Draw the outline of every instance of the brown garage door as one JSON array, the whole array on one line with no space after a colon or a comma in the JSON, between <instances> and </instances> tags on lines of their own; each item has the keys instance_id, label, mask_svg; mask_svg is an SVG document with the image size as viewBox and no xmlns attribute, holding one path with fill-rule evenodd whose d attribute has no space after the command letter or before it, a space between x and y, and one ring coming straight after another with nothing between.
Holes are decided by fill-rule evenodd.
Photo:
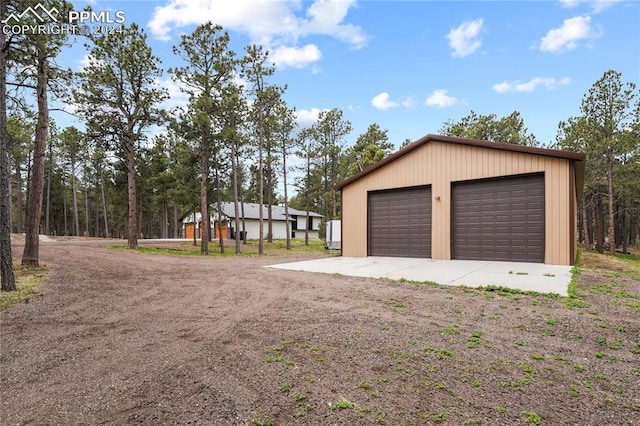
<instances>
[{"instance_id":1,"label":"brown garage door","mask_svg":"<svg viewBox=\"0 0 640 426\"><path fill-rule=\"evenodd\" d=\"M370 256L410 257L431 258L431 187L413 187L395 190L368 192L368 251Z\"/></svg>"},{"instance_id":2,"label":"brown garage door","mask_svg":"<svg viewBox=\"0 0 640 426\"><path fill-rule=\"evenodd\" d=\"M536 174L504 178L455 183L452 188L452 250L454 259L538 262L544 262L544 195L545 191L543 174Z\"/></svg>"}]
</instances>

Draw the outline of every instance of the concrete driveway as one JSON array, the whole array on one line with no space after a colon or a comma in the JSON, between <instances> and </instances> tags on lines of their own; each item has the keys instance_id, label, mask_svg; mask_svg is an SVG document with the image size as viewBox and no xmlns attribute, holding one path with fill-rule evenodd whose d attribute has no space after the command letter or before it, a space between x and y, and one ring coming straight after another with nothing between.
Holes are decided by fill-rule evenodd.
<instances>
[{"instance_id":1,"label":"concrete driveway","mask_svg":"<svg viewBox=\"0 0 640 426\"><path fill-rule=\"evenodd\" d=\"M376 278L385 278L395 280L403 279L422 282L429 281L444 285L464 285L470 287L476 287L493 285L522 290L546 293L556 293L566 297L569 283L571 279L571 266L538 264L534 263L422 259L382 257L372 257L358 258L337 256L326 258L267 266L272 268Z\"/></svg>"}]
</instances>

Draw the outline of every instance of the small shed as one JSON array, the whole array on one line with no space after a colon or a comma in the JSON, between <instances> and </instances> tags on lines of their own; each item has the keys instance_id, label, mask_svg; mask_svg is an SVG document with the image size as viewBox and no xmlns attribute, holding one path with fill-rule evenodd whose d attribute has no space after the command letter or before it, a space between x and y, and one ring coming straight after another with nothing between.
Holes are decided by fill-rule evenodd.
<instances>
[{"instance_id":1,"label":"small shed","mask_svg":"<svg viewBox=\"0 0 640 426\"><path fill-rule=\"evenodd\" d=\"M583 182L585 154L478 140L432 135L427 135L397 152L341 182L334 187L342 192L342 255L354 257L374 256L417 257L444 260L454 259L533 262L562 265L573 265L576 253L576 213Z\"/></svg>"}]
</instances>

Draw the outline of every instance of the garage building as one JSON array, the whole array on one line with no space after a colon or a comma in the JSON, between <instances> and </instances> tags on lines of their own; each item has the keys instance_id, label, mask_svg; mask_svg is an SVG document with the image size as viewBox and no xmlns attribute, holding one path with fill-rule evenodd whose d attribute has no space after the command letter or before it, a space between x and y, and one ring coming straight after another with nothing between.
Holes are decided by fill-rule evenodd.
<instances>
[{"instance_id":1,"label":"garage building","mask_svg":"<svg viewBox=\"0 0 640 426\"><path fill-rule=\"evenodd\" d=\"M470 139L428 135L336 185L342 195L342 255L352 257L377 256L431 258L439 260L459 259L532 262L572 266L576 252L576 219L577 201L582 189L585 154Z\"/></svg>"}]
</instances>

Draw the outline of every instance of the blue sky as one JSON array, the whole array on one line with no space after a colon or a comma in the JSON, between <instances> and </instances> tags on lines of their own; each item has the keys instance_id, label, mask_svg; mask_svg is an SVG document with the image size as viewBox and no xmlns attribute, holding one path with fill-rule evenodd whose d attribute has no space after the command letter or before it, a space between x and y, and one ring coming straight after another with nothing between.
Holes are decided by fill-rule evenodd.
<instances>
[{"instance_id":1,"label":"blue sky","mask_svg":"<svg viewBox=\"0 0 640 426\"><path fill-rule=\"evenodd\" d=\"M289 106L297 108L300 125L310 125L321 109L340 108L354 129L345 141L349 145L374 122L387 129L390 140L398 146L407 138L415 140L429 133L438 133L445 121L458 119L470 113L507 115L514 111L520 112L529 130L544 144L554 141L558 122L578 114L582 97L605 71L613 69L622 73L623 80L640 84L640 1L382 1L328 0L306 1L262 0L208 0L118 1L98 0L90 2L95 11L125 11L127 23L135 22L144 27L155 54L160 57L165 68L180 64L170 50L179 40L180 34L191 32L198 24L210 20L221 25L230 33L233 49L241 56L246 44L257 43L266 46L278 67L271 83L289 85L285 97ZM58 58L61 65L81 69L86 53L80 40ZM172 93L171 105L179 105L186 100L168 74L161 83ZM88 2L76 1L74 6L80 10Z\"/></svg>"}]
</instances>

